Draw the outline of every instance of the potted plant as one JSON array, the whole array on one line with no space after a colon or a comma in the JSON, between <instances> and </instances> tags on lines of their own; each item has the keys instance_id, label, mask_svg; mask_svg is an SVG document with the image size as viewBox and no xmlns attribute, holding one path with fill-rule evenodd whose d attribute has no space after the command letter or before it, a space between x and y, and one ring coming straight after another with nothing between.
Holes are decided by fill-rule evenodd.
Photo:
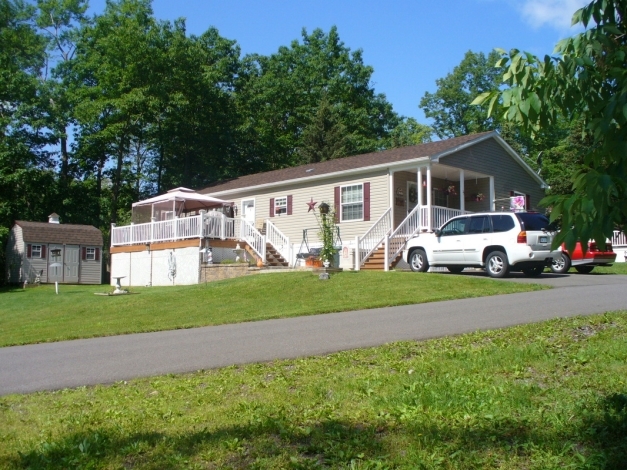
<instances>
[{"instance_id":1,"label":"potted plant","mask_svg":"<svg viewBox=\"0 0 627 470\"><path fill-rule=\"evenodd\" d=\"M446 194L451 195L455 195L457 194L455 186L452 184L450 185L448 185L446 190L445 191Z\"/></svg>"},{"instance_id":2,"label":"potted plant","mask_svg":"<svg viewBox=\"0 0 627 470\"><path fill-rule=\"evenodd\" d=\"M477 193L475 196L475 201L479 202L484 200L484 194L482 193Z\"/></svg>"}]
</instances>

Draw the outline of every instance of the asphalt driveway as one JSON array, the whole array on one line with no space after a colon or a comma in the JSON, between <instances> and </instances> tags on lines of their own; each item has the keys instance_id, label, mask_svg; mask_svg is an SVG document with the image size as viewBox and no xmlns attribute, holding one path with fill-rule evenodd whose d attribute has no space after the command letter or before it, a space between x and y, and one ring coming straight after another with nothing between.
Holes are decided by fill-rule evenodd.
<instances>
[{"instance_id":1,"label":"asphalt driveway","mask_svg":"<svg viewBox=\"0 0 627 470\"><path fill-rule=\"evenodd\" d=\"M375 346L399 340L419 340L480 330L492 329L556 318L627 309L627 276L606 274L572 275L545 274L540 278L531 279L514 274L506 282L532 282L552 285L551 290L387 308L199 328L0 348L0 395L31 392L106 383L146 376L187 372L230 365L326 354L342 350ZM485 275L472 273L463 275Z\"/></svg>"}]
</instances>

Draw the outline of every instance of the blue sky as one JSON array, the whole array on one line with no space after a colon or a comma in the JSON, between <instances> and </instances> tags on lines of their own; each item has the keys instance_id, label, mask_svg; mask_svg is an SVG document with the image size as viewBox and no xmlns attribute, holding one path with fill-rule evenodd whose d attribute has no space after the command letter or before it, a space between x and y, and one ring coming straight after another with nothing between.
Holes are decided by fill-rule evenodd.
<instances>
[{"instance_id":1,"label":"blue sky","mask_svg":"<svg viewBox=\"0 0 627 470\"><path fill-rule=\"evenodd\" d=\"M362 49L365 63L374 68L373 83L376 92L385 94L398 114L414 117L424 123L428 123L418 105L424 93L436 91L435 80L451 72L468 50L487 53L497 46L506 50L517 48L539 55L550 54L558 40L575 32L569 27L570 19L575 10L588 2L583 0L394 0L386 2L373 0L179 0L153 0L153 9L158 19L171 20L181 17L186 18L188 34L200 34L213 25L222 36L237 41L243 53L272 54L281 46L301 37L302 27L311 33L316 27L327 31L335 25L344 44L352 50ZM91 13L101 13L104 8L105 0L91 0Z\"/></svg>"}]
</instances>

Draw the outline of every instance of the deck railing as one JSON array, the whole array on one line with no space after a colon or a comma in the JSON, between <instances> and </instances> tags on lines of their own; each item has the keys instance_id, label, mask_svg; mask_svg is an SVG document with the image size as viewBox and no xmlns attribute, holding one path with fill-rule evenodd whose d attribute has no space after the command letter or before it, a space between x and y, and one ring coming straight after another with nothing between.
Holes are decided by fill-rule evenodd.
<instances>
[{"instance_id":1,"label":"deck railing","mask_svg":"<svg viewBox=\"0 0 627 470\"><path fill-rule=\"evenodd\" d=\"M266 220L266 242L270 243L288 263L288 264L292 264L291 247L289 237L282 233L270 220Z\"/></svg>"},{"instance_id":2,"label":"deck railing","mask_svg":"<svg viewBox=\"0 0 627 470\"><path fill-rule=\"evenodd\" d=\"M356 237L356 246L355 269L359 270L361 266L366 260L385 240L391 229L392 219L392 209L388 208L384 213L370 228L362 237Z\"/></svg>"},{"instance_id":3,"label":"deck railing","mask_svg":"<svg viewBox=\"0 0 627 470\"><path fill-rule=\"evenodd\" d=\"M627 246L627 237L625 233L620 231L614 231L614 234L612 238L612 245L613 247L620 246Z\"/></svg>"},{"instance_id":4,"label":"deck railing","mask_svg":"<svg viewBox=\"0 0 627 470\"><path fill-rule=\"evenodd\" d=\"M422 206L421 209L420 219L421 223L421 229L425 229L430 231L440 227L451 218L460 215L472 213L471 211L466 211L438 206L431 206L431 217L428 219L428 206Z\"/></svg>"}]
</instances>

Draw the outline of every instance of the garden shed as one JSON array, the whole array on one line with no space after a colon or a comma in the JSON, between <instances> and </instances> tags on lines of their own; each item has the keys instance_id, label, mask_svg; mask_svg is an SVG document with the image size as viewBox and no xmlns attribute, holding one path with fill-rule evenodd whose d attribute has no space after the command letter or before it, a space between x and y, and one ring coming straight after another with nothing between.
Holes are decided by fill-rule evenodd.
<instances>
[{"instance_id":1,"label":"garden shed","mask_svg":"<svg viewBox=\"0 0 627 470\"><path fill-rule=\"evenodd\" d=\"M9 234L6 251L7 282L12 283L42 283L97 284L102 283L102 258L103 238L100 230L90 225L60 224L58 214L54 213L49 216L49 222L16 221Z\"/></svg>"}]
</instances>

